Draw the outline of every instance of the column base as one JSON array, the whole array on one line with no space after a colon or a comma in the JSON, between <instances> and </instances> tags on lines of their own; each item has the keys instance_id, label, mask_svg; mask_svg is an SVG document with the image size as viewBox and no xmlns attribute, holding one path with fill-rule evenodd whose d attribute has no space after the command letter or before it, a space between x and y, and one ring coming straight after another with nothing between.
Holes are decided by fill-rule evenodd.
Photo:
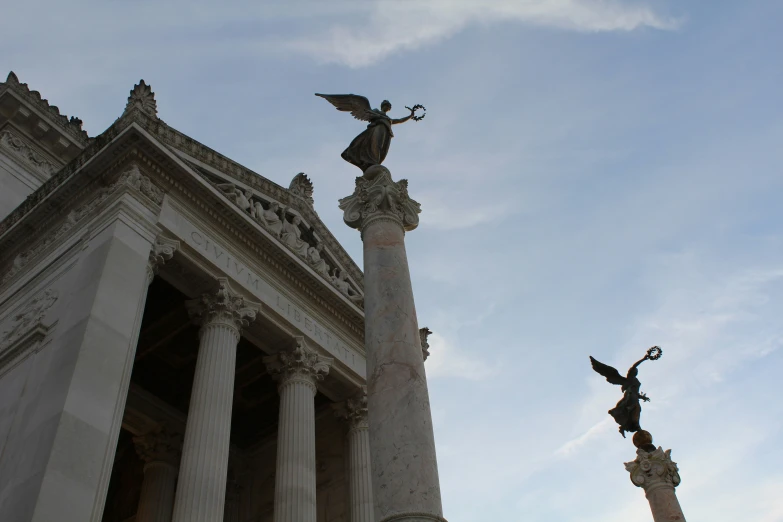
<instances>
[{"instance_id":1,"label":"column base","mask_svg":"<svg viewBox=\"0 0 783 522\"><path fill-rule=\"evenodd\" d=\"M447 522L447 520L440 516L429 513L417 512L409 512L405 513L400 513L388 516L378 522Z\"/></svg>"}]
</instances>

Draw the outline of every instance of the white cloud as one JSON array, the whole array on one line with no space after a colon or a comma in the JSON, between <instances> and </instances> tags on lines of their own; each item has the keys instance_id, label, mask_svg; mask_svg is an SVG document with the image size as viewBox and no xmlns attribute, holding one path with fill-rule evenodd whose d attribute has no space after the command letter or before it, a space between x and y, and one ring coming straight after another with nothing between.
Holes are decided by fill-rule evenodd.
<instances>
[{"instance_id":1,"label":"white cloud","mask_svg":"<svg viewBox=\"0 0 783 522\"><path fill-rule=\"evenodd\" d=\"M676 28L679 24L676 20L658 15L647 5L614 0L382 0L374 3L366 19L360 22L353 21L350 25L333 25L329 30L291 43L290 47L323 60L353 67L361 67L371 65L396 52L416 49L446 39L470 25L511 22L589 32L608 31L628 31L643 27L667 30Z\"/></svg>"},{"instance_id":2,"label":"white cloud","mask_svg":"<svg viewBox=\"0 0 783 522\"><path fill-rule=\"evenodd\" d=\"M555 451L555 455L561 457L567 457L575 454L577 450L583 446L597 435L611 430L613 424L610 417L604 417L604 419L591 427L581 435L567 442Z\"/></svg>"},{"instance_id":3,"label":"white cloud","mask_svg":"<svg viewBox=\"0 0 783 522\"><path fill-rule=\"evenodd\" d=\"M428 341L430 345L430 354L425 365L428 378L453 377L471 380L483 380L489 378L497 372L496 368L486 362L485 358L478 358L467 354L440 334L434 331L429 337Z\"/></svg>"}]
</instances>

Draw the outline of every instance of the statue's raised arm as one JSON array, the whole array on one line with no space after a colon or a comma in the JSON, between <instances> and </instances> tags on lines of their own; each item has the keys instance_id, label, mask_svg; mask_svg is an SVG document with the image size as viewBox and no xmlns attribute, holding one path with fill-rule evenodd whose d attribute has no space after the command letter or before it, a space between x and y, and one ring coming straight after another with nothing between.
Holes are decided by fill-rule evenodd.
<instances>
[{"instance_id":1,"label":"statue's raised arm","mask_svg":"<svg viewBox=\"0 0 783 522\"><path fill-rule=\"evenodd\" d=\"M418 121L425 116L415 116L416 110L425 108L420 105L416 105L412 108L407 108L411 111L408 116L397 119L393 119L387 115L392 106L388 100L382 101L380 109L373 109L366 97L353 94L322 94L316 93L316 95L325 99L341 111L348 112L356 119L369 122L366 130L355 138L341 156L346 161L360 168L363 172L373 165L380 165L387 155L393 134L391 125L402 123L411 119Z\"/></svg>"}]
</instances>

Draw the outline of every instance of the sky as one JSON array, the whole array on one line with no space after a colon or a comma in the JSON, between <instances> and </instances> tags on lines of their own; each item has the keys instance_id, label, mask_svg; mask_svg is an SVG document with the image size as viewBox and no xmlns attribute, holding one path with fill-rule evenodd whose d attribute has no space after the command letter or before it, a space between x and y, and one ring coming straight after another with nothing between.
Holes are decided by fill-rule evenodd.
<instances>
[{"instance_id":1,"label":"sky","mask_svg":"<svg viewBox=\"0 0 783 522\"><path fill-rule=\"evenodd\" d=\"M635 447L620 435L607 413L621 394L591 370L588 354L623 371L655 344L663 347L663 358L641 365L642 388L653 400L643 405L642 423L680 466L679 500L688 520L783 522L783 408L778 385L783 367L783 195L782 3L776 0L397 0L252 2L27 0L2 7L0 73L12 70L64 113L81 117L90 136L100 133L122 114L130 88L142 77L155 91L160 117L170 125L285 187L300 170L314 180L316 212L360 265L362 260L360 235L344 225L336 200L352 193L357 170L339 155L363 126L312 93L354 93L367 96L374 106L389 98L394 118L405 115L404 105L425 104L426 119L397 126L386 165L396 179L408 178L410 195L422 204L420 227L405 236L420 324L433 330L427 364L444 510L449 522L648 522L652 518L642 490L632 485L622 464L635 458Z\"/></svg>"}]
</instances>

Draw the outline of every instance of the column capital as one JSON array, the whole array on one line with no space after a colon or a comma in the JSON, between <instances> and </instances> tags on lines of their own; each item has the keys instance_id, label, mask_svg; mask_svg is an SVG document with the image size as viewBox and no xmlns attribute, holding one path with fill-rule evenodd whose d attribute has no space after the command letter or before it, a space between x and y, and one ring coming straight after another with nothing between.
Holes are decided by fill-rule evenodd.
<instances>
[{"instance_id":1,"label":"column capital","mask_svg":"<svg viewBox=\"0 0 783 522\"><path fill-rule=\"evenodd\" d=\"M175 251L179 248L180 242L161 235L159 235L155 240L149 255L147 268L148 284L150 284L157 273L160 266L172 258Z\"/></svg>"},{"instance_id":2,"label":"column capital","mask_svg":"<svg viewBox=\"0 0 783 522\"><path fill-rule=\"evenodd\" d=\"M630 474L630 478L633 484L644 489L646 494L657 489L667 487L673 489L681 483L677 464L670 459L671 450L664 451L661 446L653 451L649 452L642 449L637 449L637 456L635 460L624 464L626 469Z\"/></svg>"},{"instance_id":3,"label":"column capital","mask_svg":"<svg viewBox=\"0 0 783 522\"><path fill-rule=\"evenodd\" d=\"M226 277L217 277L218 289L213 293L204 293L198 298L185 302L188 312L194 322L201 325L202 329L206 326L217 324L222 324L235 330L238 336L241 327L246 326L255 319L256 315L260 310L261 305L247 300L231 288Z\"/></svg>"},{"instance_id":4,"label":"column capital","mask_svg":"<svg viewBox=\"0 0 783 522\"><path fill-rule=\"evenodd\" d=\"M138 455L147 465L156 462L161 462L169 464L178 468L181 455L183 438L182 434L171 431L165 428L161 428L140 436L133 437L133 442Z\"/></svg>"},{"instance_id":5,"label":"column capital","mask_svg":"<svg viewBox=\"0 0 783 522\"><path fill-rule=\"evenodd\" d=\"M407 179L394 182L388 169L380 165L376 165L367 169L363 175L356 178L356 188L352 195L339 200L339 208L344 211L344 221L350 227L362 231L368 227L370 223L380 220L392 221L407 231L413 230L418 226L421 209L420 204L409 197Z\"/></svg>"},{"instance_id":6,"label":"column capital","mask_svg":"<svg viewBox=\"0 0 783 522\"><path fill-rule=\"evenodd\" d=\"M279 386L283 386L292 380L303 381L311 385L314 394L316 390L315 384L318 380L322 380L328 373L334 359L329 357L322 356L307 346L303 337L297 336L290 348L282 350L274 355L264 357L263 360L270 374L279 381Z\"/></svg>"},{"instance_id":7,"label":"column capital","mask_svg":"<svg viewBox=\"0 0 783 522\"><path fill-rule=\"evenodd\" d=\"M426 361L430 354L429 349L430 346L428 342L428 337L433 333L428 327L424 327L419 329L420 340L421 342L422 353L424 361Z\"/></svg>"},{"instance_id":8,"label":"column capital","mask_svg":"<svg viewBox=\"0 0 783 522\"><path fill-rule=\"evenodd\" d=\"M368 429L367 390L366 386L362 386L357 394L353 397L339 403L333 404L332 406L337 416L348 421L350 425L351 429Z\"/></svg>"}]
</instances>

